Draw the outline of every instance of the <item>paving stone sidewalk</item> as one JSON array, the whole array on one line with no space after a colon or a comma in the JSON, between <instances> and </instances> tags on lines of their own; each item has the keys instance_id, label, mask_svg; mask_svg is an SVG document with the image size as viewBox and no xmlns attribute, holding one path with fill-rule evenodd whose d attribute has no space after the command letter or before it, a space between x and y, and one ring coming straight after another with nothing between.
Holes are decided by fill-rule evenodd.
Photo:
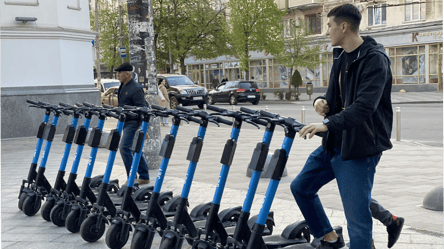
<instances>
[{"instance_id":1,"label":"paving stone sidewalk","mask_svg":"<svg viewBox=\"0 0 444 249\"><path fill-rule=\"evenodd\" d=\"M374 184L373 197L395 214L406 218L406 223L399 241L393 248L432 249L443 248L443 219L442 212L426 210L421 207L423 197L433 187L443 185L443 157L442 148L421 145L409 142L394 142L394 148L384 154L378 166ZM79 234L72 234L64 228L60 228L42 219L40 213L32 217L26 217L17 207L19 187L22 179L26 177L36 144L36 138L26 138L2 140L1 176L2 212L2 248L107 248L103 238L95 243L88 243L82 240ZM227 127L217 127L211 124L208 129L189 198L191 208L201 203L211 201L214 193L221 165L219 162L225 142L230 136L231 129ZM282 178L272 209L275 213L276 226L274 234L279 234L287 225L303 218L290 192L289 185L301 169L307 157L321 143L318 138L307 140L296 138L287 163L288 176ZM262 140L263 130L243 129L240 134L236 152L223 196L221 208L242 205L250 179L244 175L256 143ZM197 134L198 125L193 124L180 126L173 155L170 162L162 189L173 191L175 196L180 194L189 162L185 160L191 139ZM333 181L324 187L319 194L332 224L344 226L345 231L345 239L348 240L345 220L336 183ZM64 147L59 134L54 141L47 165L46 177L53 183L59 166ZM377 248L387 248L387 234L383 225L374 220L374 237ZM269 180L262 178L252 208L252 214L256 214L261 206ZM109 152L102 148L98 152L93 175L103 174ZM126 181L126 175L119 153L117 153L112 178L117 178L122 183ZM79 170L79 185L84 174L90 151L89 147L85 146ZM270 149L270 153L280 147L284 136L283 131L277 128ZM71 168L76 146L72 147L67 172ZM157 248L161 239L157 234L152 248ZM169 127L161 127L162 137L169 132ZM111 120L106 122L106 127L116 127ZM157 170L150 170L151 179L157 174ZM131 247L128 242L125 248ZM187 244L182 248L190 248Z\"/></svg>"}]
</instances>

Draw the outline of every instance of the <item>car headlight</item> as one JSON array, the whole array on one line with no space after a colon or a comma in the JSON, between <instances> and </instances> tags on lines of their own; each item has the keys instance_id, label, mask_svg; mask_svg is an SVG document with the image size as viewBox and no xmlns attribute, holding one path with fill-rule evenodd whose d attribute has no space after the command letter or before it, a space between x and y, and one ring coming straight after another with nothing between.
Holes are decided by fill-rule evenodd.
<instances>
[{"instance_id":1,"label":"car headlight","mask_svg":"<svg viewBox=\"0 0 444 249\"><path fill-rule=\"evenodd\" d=\"M181 94L187 94L189 93L185 90L181 90Z\"/></svg>"}]
</instances>

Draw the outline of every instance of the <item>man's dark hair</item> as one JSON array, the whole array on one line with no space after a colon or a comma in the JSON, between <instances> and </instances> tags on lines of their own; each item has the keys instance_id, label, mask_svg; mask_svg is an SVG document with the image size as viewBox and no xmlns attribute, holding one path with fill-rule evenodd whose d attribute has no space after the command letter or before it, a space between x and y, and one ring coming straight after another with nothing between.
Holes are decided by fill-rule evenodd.
<instances>
[{"instance_id":1,"label":"man's dark hair","mask_svg":"<svg viewBox=\"0 0 444 249\"><path fill-rule=\"evenodd\" d=\"M361 22L362 17L357 7L356 7L352 4L345 4L336 7L329 11L329 12L326 17L330 17L332 16L334 17L334 21L339 25L343 22L345 22L349 23L351 31L356 32L359 30L360 20Z\"/></svg>"}]
</instances>

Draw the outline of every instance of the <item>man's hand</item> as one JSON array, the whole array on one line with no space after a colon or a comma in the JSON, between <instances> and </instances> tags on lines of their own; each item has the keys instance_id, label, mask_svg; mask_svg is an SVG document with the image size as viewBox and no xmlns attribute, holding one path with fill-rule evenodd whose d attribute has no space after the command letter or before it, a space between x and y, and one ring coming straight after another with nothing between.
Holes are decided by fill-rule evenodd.
<instances>
[{"instance_id":1,"label":"man's hand","mask_svg":"<svg viewBox=\"0 0 444 249\"><path fill-rule=\"evenodd\" d=\"M324 117L327 116L324 114L330 111L328 110L330 110L326 100L324 99L319 99L315 101L314 107L316 112L320 115Z\"/></svg>"},{"instance_id":2,"label":"man's hand","mask_svg":"<svg viewBox=\"0 0 444 249\"><path fill-rule=\"evenodd\" d=\"M314 124L310 124L304 127L299 131L299 135L300 137L304 137L308 134L310 133L309 138L310 140L316 133L321 132L323 132L328 131L328 127L325 124L321 123L312 123Z\"/></svg>"}]
</instances>

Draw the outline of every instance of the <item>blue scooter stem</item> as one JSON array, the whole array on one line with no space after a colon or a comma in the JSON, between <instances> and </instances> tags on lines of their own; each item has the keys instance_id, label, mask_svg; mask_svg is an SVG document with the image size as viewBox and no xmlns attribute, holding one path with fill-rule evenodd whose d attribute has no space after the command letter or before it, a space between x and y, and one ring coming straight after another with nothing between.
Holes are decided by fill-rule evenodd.
<instances>
[{"instance_id":1,"label":"blue scooter stem","mask_svg":"<svg viewBox=\"0 0 444 249\"><path fill-rule=\"evenodd\" d=\"M155 193L160 193L161 188L163 183L167 168L170 158L167 158L163 157L161 162L159 170L155 184L153 191ZM170 130L170 134L174 136L174 138L176 138L178 131L179 126L177 125L172 125L171 129Z\"/></svg>"},{"instance_id":2,"label":"blue scooter stem","mask_svg":"<svg viewBox=\"0 0 444 249\"><path fill-rule=\"evenodd\" d=\"M65 171L69 155L72 145L72 143L66 143L64 152L60 166L59 170L61 171ZM76 129L78 122L78 118L75 117L74 116L71 124L73 125L74 129Z\"/></svg>"},{"instance_id":3,"label":"blue scooter stem","mask_svg":"<svg viewBox=\"0 0 444 249\"><path fill-rule=\"evenodd\" d=\"M117 151L110 151L106 167L106 170L102 180L102 182L108 184L110 179L111 173L115 159ZM121 135L122 134L124 122L123 122L119 120L118 119L117 128L119 135Z\"/></svg>"},{"instance_id":4,"label":"blue scooter stem","mask_svg":"<svg viewBox=\"0 0 444 249\"><path fill-rule=\"evenodd\" d=\"M257 190L258 183L262 172L260 171L253 170L253 172L250 181L249 186L246 197L243 204L242 209L243 212L248 213L251 211L251 207L253 202L254 196ZM264 136L262 141L266 143L267 145L267 150L269 147L273 134L273 132L267 131L265 131Z\"/></svg>"},{"instance_id":5,"label":"blue scooter stem","mask_svg":"<svg viewBox=\"0 0 444 249\"><path fill-rule=\"evenodd\" d=\"M256 223L260 225L265 225L270 209L280 181L275 180L271 179L267 189L262 208L260 210ZM295 139L288 138L290 137L285 137L283 142L282 147L286 152L286 153L287 158L290 151L294 140Z\"/></svg>"},{"instance_id":6,"label":"blue scooter stem","mask_svg":"<svg viewBox=\"0 0 444 249\"><path fill-rule=\"evenodd\" d=\"M148 129L149 123L150 122L142 121L141 129L143 132L144 139L142 139L140 152L138 152L134 154L130 172L127 183L127 186L132 188L134 186L134 182L136 178L137 171L138 169L141 156L145 139L146 134Z\"/></svg>"},{"instance_id":7,"label":"blue scooter stem","mask_svg":"<svg viewBox=\"0 0 444 249\"><path fill-rule=\"evenodd\" d=\"M47 141L45 145L43 157L42 157L40 166L41 168L45 168L52 143L52 141ZM57 125L59 117L57 116L53 116L52 123L56 128L57 126Z\"/></svg>"},{"instance_id":8,"label":"blue scooter stem","mask_svg":"<svg viewBox=\"0 0 444 249\"><path fill-rule=\"evenodd\" d=\"M85 174L85 177L91 178L92 172L97 154L98 148L99 147L92 147L91 149L90 156ZM99 118L98 124L97 126L100 130L102 132L105 120ZM70 172L75 174L78 172Z\"/></svg>"},{"instance_id":9,"label":"blue scooter stem","mask_svg":"<svg viewBox=\"0 0 444 249\"><path fill-rule=\"evenodd\" d=\"M192 162L192 160L189 164L189 165L186 178L185 183L182 190L181 197L181 198L186 199L188 199L188 197L193 179L197 164L197 162ZM205 135L206 131L206 127L201 126L199 127L198 136L202 139L202 143L203 142Z\"/></svg>"},{"instance_id":10,"label":"blue scooter stem","mask_svg":"<svg viewBox=\"0 0 444 249\"><path fill-rule=\"evenodd\" d=\"M35 151L32 162L33 164L37 164L39 159L41 150L43 143L43 138L38 138L38 139ZM43 122L47 124L49 120L49 114L45 114L44 119L43 117Z\"/></svg>"},{"instance_id":11,"label":"blue scooter stem","mask_svg":"<svg viewBox=\"0 0 444 249\"><path fill-rule=\"evenodd\" d=\"M78 167L79 165L83 150L84 146L85 145L78 145L76 151L76 153L71 170L71 172L77 172ZM89 128L89 127L91 119L85 118L84 124L83 125L87 131Z\"/></svg>"},{"instance_id":12,"label":"blue scooter stem","mask_svg":"<svg viewBox=\"0 0 444 249\"><path fill-rule=\"evenodd\" d=\"M222 167L220 174L219 181L216 188L215 194L213 198L213 203L216 204L220 205L221 200L226 182L228 175L230 167L230 165L223 164ZM237 128L233 126L232 131L230 138L235 140L237 142L239 136L240 130L240 128Z\"/></svg>"}]
</instances>

